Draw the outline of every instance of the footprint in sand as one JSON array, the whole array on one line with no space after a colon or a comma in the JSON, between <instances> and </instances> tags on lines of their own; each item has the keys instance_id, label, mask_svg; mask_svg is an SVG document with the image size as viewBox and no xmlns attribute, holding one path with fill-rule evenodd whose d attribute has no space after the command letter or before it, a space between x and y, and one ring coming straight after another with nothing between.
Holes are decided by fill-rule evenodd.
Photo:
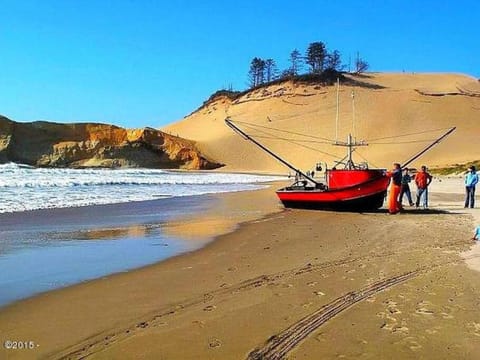
<instances>
[{"instance_id":1,"label":"footprint in sand","mask_svg":"<svg viewBox=\"0 0 480 360\"><path fill-rule=\"evenodd\" d=\"M391 300L389 300L383 303L387 305L387 308L385 312L381 312L377 313L377 316L385 320L380 327L381 329L389 331L392 333L407 335L409 332L409 328L407 327L407 323L405 319L402 319L398 324L398 319L391 315L402 313L397 307L396 308L397 303Z\"/></svg>"},{"instance_id":2,"label":"footprint in sand","mask_svg":"<svg viewBox=\"0 0 480 360\"><path fill-rule=\"evenodd\" d=\"M397 343L401 344L404 344L409 347L412 351L416 351L423 347L415 340L418 340L414 337L410 336L411 337L407 337L403 338L400 342Z\"/></svg>"},{"instance_id":3,"label":"footprint in sand","mask_svg":"<svg viewBox=\"0 0 480 360\"><path fill-rule=\"evenodd\" d=\"M221 346L221 342L220 340L216 338L213 338L209 340L209 347L212 348L217 348Z\"/></svg>"},{"instance_id":4,"label":"footprint in sand","mask_svg":"<svg viewBox=\"0 0 480 360\"><path fill-rule=\"evenodd\" d=\"M423 347L418 343L415 341L411 341L409 345L409 347L412 351L416 351L420 349L421 348Z\"/></svg>"},{"instance_id":5,"label":"footprint in sand","mask_svg":"<svg viewBox=\"0 0 480 360\"><path fill-rule=\"evenodd\" d=\"M205 326L205 321L197 320L196 320L191 323L198 325L200 328L204 328Z\"/></svg>"},{"instance_id":6,"label":"footprint in sand","mask_svg":"<svg viewBox=\"0 0 480 360\"><path fill-rule=\"evenodd\" d=\"M473 335L478 336L480 337L480 323L474 322L472 322L467 324L467 328L472 329L473 331Z\"/></svg>"},{"instance_id":7,"label":"footprint in sand","mask_svg":"<svg viewBox=\"0 0 480 360\"><path fill-rule=\"evenodd\" d=\"M429 301L422 301L417 304L417 308L415 312L418 314L425 315L433 315L434 313L434 311L428 308L428 307L432 305Z\"/></svg>"},{"instance_id":8,"label":"footprint in sand","mask_svg":"<svg viewBox=\"0 0 480 360\"><path fill-rule=\"evenodd\" d=\"M213 300L214 296L211 294L204 294L204 300L202 301L207 302Z\"/></svg>"},{"instance_id":9,"label":"footprint in sand","mask_svg":"<svg viewBox=\"0 0 480 360\"><path fill-rule=\"evenodd\" d=\"M203 307L203 311L212 311L216 309L216 306L214 305L210 305L208 306L204 308Z\"/></svg>"},{"instance_id":10,"label":"footprint in sand","mask_svg":"<svg viewBox=\"0 0 480 360\"><path fill-rule=\"evenodd\" d=\"M392 332L394 328L398 326L397 323L397 319L393 317L392 318L389 314L382 312L381 312L376 315L384 319L384 322L381 324L380 329L387 330Z\"/></svg>"},{"instance_id":11,"label":"footprint in sand","mask_svg":"<svg viewBox=\"0 0 480 360\"><path fill-rule=\"evenodd\" d=\"M434 313L433 311L423 307L419 307L421 308L417 308L415 312L418 314L425 315L433 315Z\"/></svg>"},{"instance_id":12,"label":"footprint in sand","mask_svg":"<svg viewBox=\"0 0 480 360\"><path fill-rule=\"evenodd\" d=\"M396 302L392 300L388 300L383 303L387 305L387 311L391 314L398 314L402 312L397 308L397 302Z\"/></svg>"},{"instance_id":13,"label":"footprint in sand","mask_svg":"<svg viewBox=\"0 0 480 360\"><path fill-rule=\"evenodd\" d=\"M392 314L398 314L402 312L397 308L393 306L389 306L388 308L387 306L387 310Z\"/></svg>"},{"instance_id":14,"label":"footprint in sand","mask_svg":"<svg viewBox=\"0 0 480 360\"><path fill-rule=\"evenodd\" d=\"M408 334L409 332L409 328L405 326L396 326L392 328L392 333L397 333Z\"/></svg>"},{"instance_id":15,"label":"footprint in sand","mask_svg":"<svg viewBox=\"0 0 480 360\"><path fill-rule=\"evenodd\" d=\"M302 307L306 309L311 307L313 304L312 302L308 302L303 304L302 303Z\"/></svg>"},{"instance_id":16,"label":"footprint in sand","mask_svg":"<svg viewBox=\"0 0 480 360\"><path fill-rule=\"evenodd\" d=\"M435 326L435 327L428 329L425 330L426 333L430 335L433 335L439 333L442 329L443 328L439 326Z\"/></svg>"},{"instance_id":17,"label":"footprint in sand","mask_svg":"<svg viewBox=\"0 0 480 360\"><path fill-rule=\"evenodd\" d=\"M441 315L443 319L453 319L454 317L454 316L448 313L444 312L442 312Z\"/></svg>"}]
</instances>

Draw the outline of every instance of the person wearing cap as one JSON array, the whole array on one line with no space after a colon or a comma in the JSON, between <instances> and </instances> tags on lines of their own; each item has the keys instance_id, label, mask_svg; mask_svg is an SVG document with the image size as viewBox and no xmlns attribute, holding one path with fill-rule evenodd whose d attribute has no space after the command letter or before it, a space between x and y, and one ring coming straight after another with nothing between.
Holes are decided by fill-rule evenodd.
<instances>
[{"instance_id":1,"label":"person wearing cap","mask_svg":"<svg viewBox=\"0 0 480 360\"><path fill-rule=\"evenodd\" d=\"M401 189L400 193L399 198L400 205L403 205L403 198L405 194L406 196L410 206L413 206L414 204L412 200L409 184L411 181L411 176L409 175L409 171L408 167L403 169L404 173L401 182Z\"/></svg>"},{"instance_id":2,"label":"person wearing cap","mask_svg":"<svg viewBox=\"0 0 480 360\"><path fill-rule=\"evenodd\" d=\"M466 197L465 200L465 208L474 208L475 196L475 192L476 184L478 183L479 179L475 166L470 166L466 175L465 180Z\"/></svg>"}]
</instances>

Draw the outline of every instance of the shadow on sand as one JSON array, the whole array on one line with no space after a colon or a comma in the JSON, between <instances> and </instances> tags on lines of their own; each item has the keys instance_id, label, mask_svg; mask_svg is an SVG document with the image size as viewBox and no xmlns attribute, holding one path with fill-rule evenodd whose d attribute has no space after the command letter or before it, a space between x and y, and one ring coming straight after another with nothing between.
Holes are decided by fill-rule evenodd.
<instances>
[{"instance_id":1,"label":"shadow on sand","mask_svg":"<svg viewBox=\"0 0 480 360\"><path fill-rule=\"evenodd\" d=\"M389 215L388 209L380 208L382 209L363 210L361 211L349 209L321 209L323 210L315 209L297 209L287 208L284 210L291 211L298 211L321 212L330 212L350 214L384 214ZM448 215L457 215L459 214L447 210L437 209L425 209L416 208L412 209L406 209L398 213L390 215L391 216L414 215L437 215L441 214Z\"/></svg>"},{"instance_id":2,"label":"shadow on sand","mask_svg":"<svg viewBox=\"0 0 480 360\"><path fill-rule=\"evenodd\" d=\"M451 212L447 210L439 209L433 209L429 208L427 209L419 208L416 208L412 209L405 209L396 214L392 214L392 216L413 215L434 215L439 214L454 215L458 215L455 213ZM379 209L376 211L372 211L372 213L380 213L389 214L388 209Z\"/></svg>"}]
</instances>

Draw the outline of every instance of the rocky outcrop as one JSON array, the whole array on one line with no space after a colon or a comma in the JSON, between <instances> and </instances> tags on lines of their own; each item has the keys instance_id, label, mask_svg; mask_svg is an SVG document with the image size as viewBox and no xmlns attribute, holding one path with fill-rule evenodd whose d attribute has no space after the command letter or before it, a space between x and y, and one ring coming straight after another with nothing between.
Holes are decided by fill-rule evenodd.
<instances>
[{"instance_id":1,"label":"rocky outcrop","mask_svg":"<svg viewBox=\"0 0 480 360\"><path fill-rule=\"evenodd\" d=\"M152 128L134 129L126 129L111 125L83 123L79 124L62 124L39 121L30 123L19 123L0 116L0 163L11 162L22 163L40 167L140 167L174 169L214 169L223 165L204 157L196 147L194 142L168 134Z\"/></svg>"}]
</instances>

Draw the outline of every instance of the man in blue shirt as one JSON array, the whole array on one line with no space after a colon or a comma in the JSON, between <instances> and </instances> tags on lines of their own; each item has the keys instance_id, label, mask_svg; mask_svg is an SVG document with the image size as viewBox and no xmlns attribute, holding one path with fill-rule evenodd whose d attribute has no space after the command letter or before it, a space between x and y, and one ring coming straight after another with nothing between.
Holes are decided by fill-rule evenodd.
<instances>
[{"instance_id":1,"label":"man in blue shirt","mask_svg":"<svg viewBox=\"0 0 480 360\"><path fill-rule=\"evenodd\" d=\"M465 178L466 197L465 202L465 208L474 208L475 194L475 187L479 180L478 174L476 172L475 166L471 166L468 168L468 172Z\"/></svg>"}]
</instances>

